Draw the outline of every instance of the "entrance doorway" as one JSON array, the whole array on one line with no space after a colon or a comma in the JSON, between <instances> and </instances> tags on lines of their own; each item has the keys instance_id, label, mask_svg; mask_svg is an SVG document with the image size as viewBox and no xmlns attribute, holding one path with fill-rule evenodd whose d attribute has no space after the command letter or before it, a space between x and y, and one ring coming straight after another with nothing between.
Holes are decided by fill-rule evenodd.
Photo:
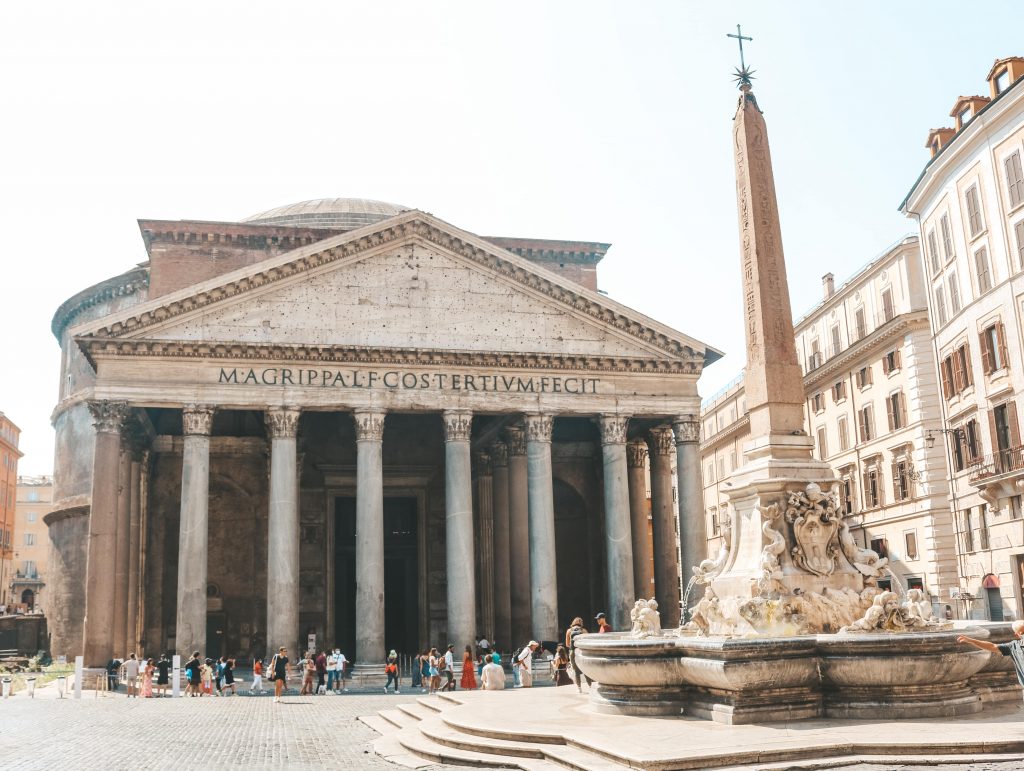
<instances>
[{"instance_id":1,"label":"entrance doorway","mask_svg":"<svg viewBox=\"0 0 1024 771\"><path fill-rule=\"evenodd\" d=\"M22 592L21 598L21 602L27 606L28 610L34 610L34 602L35 594L32 589L27 589Z\"/></svg>"},{"instance_id":2,"label":"entrance doorway","mask_svg":"<svg viewBox=\"0 0 1024 771\"><path fill-rule=\"evenodd\" d=\"M419 605L417 532L418 502L416 497L395 496L384 498L384 592L385 650L380 652L381 662L390 649L405 653L414 653L419 645L418 634ZM355 538L355 497L337 497L335 501L335 578L334 597L335 639L349 658L354 659L357 618L355 604L356 579Z\"/></svg>"},{"instance_id":3,"label":"entrance doorway","mask_svg":"<svg viewBox=\"0 0 1024 771\"><path fill-rule=\"evenodd\" d=\"M216 659L224 654L224 640L225 614L221 612L207 613L206 646L206 650L204 655L209 658Z\"/></svg>"}]
</instances>

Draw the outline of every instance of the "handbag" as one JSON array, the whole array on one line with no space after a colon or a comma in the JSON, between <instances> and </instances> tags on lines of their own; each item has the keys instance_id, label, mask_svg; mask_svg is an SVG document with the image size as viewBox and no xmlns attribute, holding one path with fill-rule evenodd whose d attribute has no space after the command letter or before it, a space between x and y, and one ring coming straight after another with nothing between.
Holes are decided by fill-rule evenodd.
<instances>
[{"instance_id":1,"label":"handbag","mask_svg":"<svg viewBox=\"0 0 1024 771\"><path fill-rule=\"evenodd\" d=\"M276 667L276 662L278 657L276 653L272 658L270 665L269 679L274 682L277 678Z\"/></svg>"}]
</instances>

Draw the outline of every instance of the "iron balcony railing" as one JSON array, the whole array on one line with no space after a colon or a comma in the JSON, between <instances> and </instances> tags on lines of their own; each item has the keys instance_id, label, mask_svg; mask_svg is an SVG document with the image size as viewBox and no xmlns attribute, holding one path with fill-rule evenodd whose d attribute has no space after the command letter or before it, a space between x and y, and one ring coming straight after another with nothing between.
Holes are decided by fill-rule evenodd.
<instances>
[{"instance_id":1,"label":"iron balcony railing","mask_svg":"<svg viewBox=\"0 0 1024 771\"><path fill-rule=\"evenodd\" d=\"M996 453L981 457L970 463L971 471L969 479L972 482L988 477L1001 475L1017 471L1024 470L1024 445L996 452Z\"/></svg>"}]
</instances>

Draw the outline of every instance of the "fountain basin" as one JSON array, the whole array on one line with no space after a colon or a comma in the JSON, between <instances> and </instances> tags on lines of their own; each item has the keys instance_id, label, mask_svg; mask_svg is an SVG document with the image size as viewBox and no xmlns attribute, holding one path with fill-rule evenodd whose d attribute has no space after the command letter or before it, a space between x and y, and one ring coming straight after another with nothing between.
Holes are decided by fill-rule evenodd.
<instances>
[{"instance_id":1,"label":"fountain basin","mask_svg":"<svg viewBox=\"0 0 1024 771\"><path fill-rule=\"evenodd\" d=\"M980 695L984 704L993 704L1010 702L1020 703L1022 696L1012 659L1001 655L992 655L980 671L968 680L971 688ZM998 644L1011 641L1016 638L1012 630L1010 622L990 622L983 627L989 632L989 641ZM957 622L966 629L970 622Z\"/></svg>"},{"instance_id":2,"label":"fountain basin","mask_svg":"<svg viewBox=\"0 0 1024 771\"><path fill-rule=\"evenodd\" d=\"M971 714L984 708L981 696L971 683L991 661L990 654L955 643L958 633L980 638L989 636L985 629L973 627L951 631L737 638L688 636L635 639L625 633L588 635L578 638L576 659L582 671L596 682L591 690L591 704L596 711L637 715L690 715L729 724L736 724L825 717L890 719ZM1005 669L992 670L1001 685Z\"/></svg>"}]
</instances>

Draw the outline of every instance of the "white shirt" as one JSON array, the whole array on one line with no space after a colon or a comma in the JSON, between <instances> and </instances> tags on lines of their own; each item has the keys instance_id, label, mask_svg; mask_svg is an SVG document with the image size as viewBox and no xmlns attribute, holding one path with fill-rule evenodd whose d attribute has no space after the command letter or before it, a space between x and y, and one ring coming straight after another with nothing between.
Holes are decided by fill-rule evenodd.
<instances>
[{"instance_id":1,"label":"white shirt","mask_svg":"<svg viewBox=\"0 0 1024 771\"><path fill-rule=\"evenodd\" d=\"M345 667L348 662L344 654L340 652L338 655L337 670L342 671Z\"/></svg>"},{"instance_id":2,"label":"white shirt","mask_svg":"<svg viewBox=\"0 0 1024 771\"><path fill-rule=\"evenodd\" d=\"M125 669L126 677L130 679L138 677L139 671L139 661L130 659L125 662Z\"/></svg>"},{"instance_id":3,"label":"white shirt","mask_svg":"<svg viewBox=\"0 0 1024 771\"><path fill-rule=\"evenodd\" d=\"M454 672L454 661L452 652L450 650L445 653L444 657L446 664L447 670Z\"/></svg>"},{"instance_id":4,"label":"white shirt","mask_svg":"<svg viewBox=\"0 0 1024 771\"><path fill-rule=\"evenodd\" d=\"M338 659L338 654L332 653L327 659L327 663L326 667L327 671L335 671L337 667Z\"/></svg>"},{"instance_id":5,"label":"white shirt","mask_svg":"<svg viewBox=\"0 0 1024 771\"><path fill-rule=\"evenodd\" d=\"M483 667L481 677L482 685L485 690L497 690L504 689L505 685L505 673L501 666L492 662L487 664Z\"/></svg>"},{"instance_id":6,"label":"white shirt","mask_svg":"<svg viewBox=\"0 0 1024 771\"><path fill-rule=\"evenodd\" d=\"M525 647L520 653L517 659L524 666L527 659L532 656L533 651L529 647Z\"/></svg>"}]
</instances>

